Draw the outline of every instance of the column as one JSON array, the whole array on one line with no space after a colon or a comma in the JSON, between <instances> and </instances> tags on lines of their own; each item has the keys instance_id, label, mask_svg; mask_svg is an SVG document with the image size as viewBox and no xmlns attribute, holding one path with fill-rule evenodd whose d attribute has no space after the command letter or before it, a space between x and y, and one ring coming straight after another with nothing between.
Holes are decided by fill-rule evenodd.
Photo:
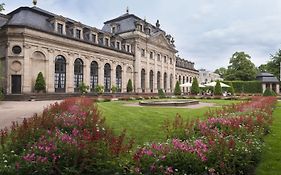
<instances>
[{"instance_id":1,"label":"column","mask_svg":"<svg viewBox=\"0 0 281 175\"><path fill-rule=\"evenodd\" d=\"M138 45L137 45L135 57L134 66L134 71L133 69L134 75L134 82L132 79L134 87L135 91L135 92L139 92L143 91L141 89L141 65L140 67L141 61L141 47L140 49Z\"/></svg>"},{"instance_id":2,"label":"column","mask_svg":"<svg viewBox=\"0 0 281 175\"><path fill-rule=\"evenodd\" d=\"M31 84L30 65L30 56L29 58L30 52L30 46L24 45L23 49L24 55L23 66L22 83L22 93L30 93L32 88Z\"/></svg>"},{"instance_id":3,"label":"column","mask_svg":"<svg viewBox=\"0 0 281 175\"><path fill-rule=\"evenodd\" d=\"M110 91L112 87L112 86L116 86L116 64L112 64L111 67L111 84Z\"/></svg>"},{"instance_id":4,"label":"column","mask_svg":"<svg viewBox=\"0 0 281 175\"><path fill-rule=\"evenodd\" d=\"M73 93L74 91L74 55L71 54L68 58L68 60L66 57L67 62L66 60L66 92L69 93Z\"/></svg>"},{"instance_id":5,"label":"column","mask_svg":"<svg viewBox=\"0 0 281 175\"><path fill-rule=\"evenodd\" d=\"M126 68L125 64L123 64L124 66L122 68L122 87L121 92L123 92L121 93L126 92L127 84L127 83L129 79L129 75L126 75Z\"/></svg>"},{"instance_id":6,"label":"column","mask_svg":"<svg viewBox=\"0 0 281 175\"><path fill-rule=\"evenodd\" d=\"M276 94L279 94L280 92L280 87L278 82L276 85Z\"/></svg>"},{"instance_id":7,"label":"column","mask_svg":"<svg viewBox=\"0 0 281 175\"><path fill-rule=\"evenodd\" d=\"M266 89L266 83L262 83L262 91L263 93Z\"/></svg>"},{"instance_id":8,"label":"column","mask_svg":"<svg viewBox=\"0 0 281 175\"><path fill-rule=\"evenodd\" d=\"M55 92L54 84L55 84L54 80L55 72L55 55L53 53L55 52L52 50L50 50L47 56L47 59L49 59L47 65L47 71L46 75L47 75L46 79L46 83L47 85L46 90L48 93L52 93Z\"/></svg>"},{"instance_id":9,"label":"column","mask_svg":"<svg viewBox=\"0 0 281 175\"><path fill-rule=\"evenodd\" d=\"M98 85L104 86L104 64L101 62L99 62L98 65Z\"/></svg>"},{"instance_id":10,"label":"column","mask_svg":"<svg viewBox=\"0 0 281 175\"><path fill-rule=\"evenodd\" d=\"M83 73L83 80L85 84L85 85L90 87L90 64L91 64L89 60L90 59L84 59L83 62L84 60Z\"/></svg>"}]
</instances>

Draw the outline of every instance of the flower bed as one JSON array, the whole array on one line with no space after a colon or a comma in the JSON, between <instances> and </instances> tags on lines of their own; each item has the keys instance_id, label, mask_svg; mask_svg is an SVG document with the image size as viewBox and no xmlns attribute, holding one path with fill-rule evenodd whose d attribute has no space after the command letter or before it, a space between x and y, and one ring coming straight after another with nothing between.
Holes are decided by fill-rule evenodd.
<instances>
[{"instance_id":1,"label":"flower bed","mask_svg":"<svg viewBox=\"0 0 281 175\"><path fill-rule=\"evenodd\" d=\"M35 116L29 119L24 119L22 126L14 122L11 128L11 131L8 133L7 129L1 131L1 151L2 159L0 165L0 174L10 175L20 174L24 175L29 174L82 174L113 174L117 172L123 173L127 154L131 147L132 143L125 143L125 131L119 136L115 136L109 128L104 124L104 120L98 111L92 100L85 98L72 98L64 101L59 104L55 103L44 110L42 116Z\"/></svg>"},{"instance_id":2,"label":"flower bed","mask_svg":"<svg viewBox=\"0 0 281 175\"><path fill-rule=\"evenodd\" d=\"M166 121L164 128L167 134L168 140L164 143L154 143L146 145L138 149L133 158L135 163L134 170L136 174L226 174L247 174L253 170L260 157L263 145L263 136L269 132L269 127L272 121L272 110L276 100L275 98L254 97L252 101L226 107L221 110L213 111L206 113L207 120L184 121L179 115L173 122Z\"/></svg>"}]
</instances>

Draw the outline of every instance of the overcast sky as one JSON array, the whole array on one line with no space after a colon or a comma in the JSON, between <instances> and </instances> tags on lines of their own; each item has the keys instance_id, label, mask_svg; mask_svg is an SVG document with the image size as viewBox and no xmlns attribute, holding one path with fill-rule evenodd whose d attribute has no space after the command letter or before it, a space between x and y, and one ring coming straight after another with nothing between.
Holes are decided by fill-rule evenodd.
<instances>
[{"instance_id":1,"label":"overcast sky","mask_svg":"<svg viewBox=\"0 0 281 175\"><path fill-rule=\"evenodd\" d=\"M271 54L275 54L281 46L281 0L38 0L37 6L41 8L52 12L81 22L82 23L102 29L103 22L121 15L125 13L127 5L129 8L130 12L142 18L146 18L148 22L155 24L156 20L160 19L161 28L174 37L176 46L180 56L194 62L197 69L202 68L209 70L214 70L217 68L228 65L229 59L235 51L244 51L250 55L256 66L265 63L269 60ZM32 0L1 0L6 4L4 13L7 13L21 6L32 6Z\"/></svg>"}]
</instances>

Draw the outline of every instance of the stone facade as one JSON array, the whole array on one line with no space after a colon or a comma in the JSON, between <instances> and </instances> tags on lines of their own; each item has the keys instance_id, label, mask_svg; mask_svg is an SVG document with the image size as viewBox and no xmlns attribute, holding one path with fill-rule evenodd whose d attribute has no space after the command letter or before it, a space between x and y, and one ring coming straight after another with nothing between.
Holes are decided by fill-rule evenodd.
<instances>
[{"instance_id":1,"label":"stone facade","mask_svg":"<svg viewBox=\"0 0 281 175\"><path fill-rule=\"evenodd\" d=\"M199 83L204 84L211 83L209 82L217 81L217 80L221 81L223 80L220 76L220 75L210 71L208 71L204 69L199 69Z\"/></svg>"},{"instance_id":2,"label":"stone facade","mask_svg":"<svg viewBox=\"0 0 281 175\"><path fill-rule=\"evenodd\" d=\"M97 85L101 85L105 87L105 92L110 92L112 86L116 86L119 92L126 92L126 86L129 79L133 81L134 92L151 92L156 93L158 89L162 88L167 92L172 92L178 76L186 77L198 77L198 71L194 69L194 62L191 67L181 66L179 68L180 63L176 64L178 59L175 55L177 51L175 47L173 38L162 30L158 21L155 26L147 22L132 14L127 13L119 17L106 22L102 30L85 25L73 20L48 12L36 7L20 7L9 14L0 16L0 54L2 69L4 77L1 83L6 94L29 93L34 92L34 87L36 78L39 72L42 72L46 81L46 92L49 93L59 92L64 93L70 93L77 92L79 84L83 82L94 90Z\"/></svg>"}]
</instances>

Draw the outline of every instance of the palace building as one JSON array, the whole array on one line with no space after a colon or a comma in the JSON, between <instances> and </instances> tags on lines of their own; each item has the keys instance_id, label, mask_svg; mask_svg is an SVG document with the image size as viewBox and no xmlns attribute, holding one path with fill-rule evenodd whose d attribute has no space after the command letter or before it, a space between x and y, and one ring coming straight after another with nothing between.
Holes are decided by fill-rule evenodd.
<instances>
[{"instance_id":1,"label":"palace building","mask_svg":"<svg viewBox=\"0 0 281 175\"><path fill-rule=\"evenodd\" d=\"M105 22L102 29L98 29L94 27L86 25L72 19L49 12L35 6L33 7L21 7L5 15L0 14L0 54L2 77L1 84L5 94L26 94L35 92L34 87L38 73L42 72L46 82L46 93L71 93L78 92L79 85L83 82L90 87L91 91L94 91L96 86L100 85L104 86L105 92L110 92L113 85L116 86L119 92L126 92L126 87L129 79L131 79L135 93L157 93L157 90L161 88L167 93L172 92L177 80L181 83L192 82L194 77L199 77L199 73L194 67L194 63L178 57L172 36L161 29L159 21L154 25L128 12L123 15Z\"/></svg>"}]
</instances>

